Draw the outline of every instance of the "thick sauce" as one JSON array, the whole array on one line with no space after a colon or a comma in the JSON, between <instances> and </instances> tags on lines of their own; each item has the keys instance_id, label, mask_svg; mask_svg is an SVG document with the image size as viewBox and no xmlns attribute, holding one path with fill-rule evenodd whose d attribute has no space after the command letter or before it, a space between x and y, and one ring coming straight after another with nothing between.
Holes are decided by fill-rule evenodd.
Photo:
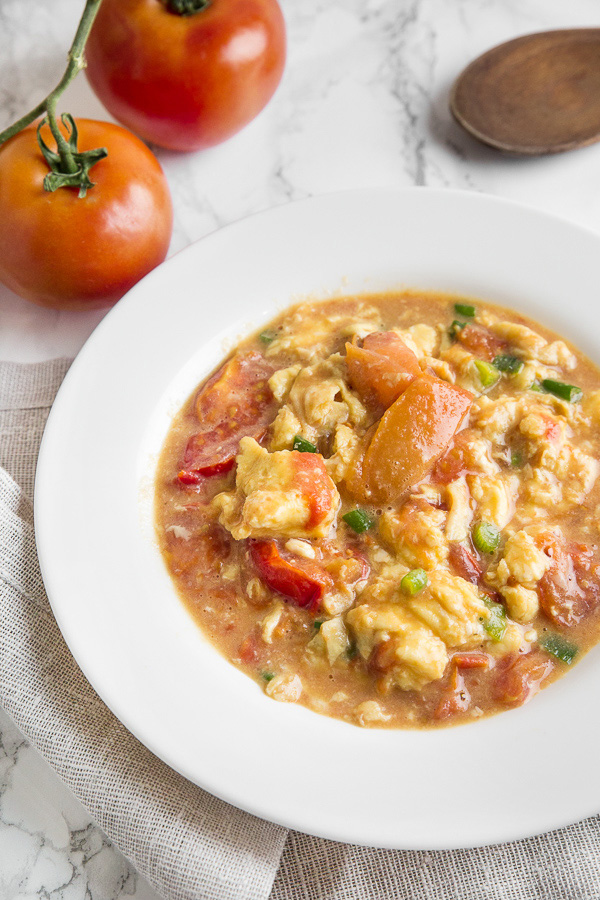
<instances>
[{"instance_id":1,"label":"thick sauce","mask_svg":"<svg viewBox=\"0 0 600 900\"><path fill-rule=\"evenodd\" d=\"M600 373L588 360L554 334L516 314L476 300L427 293L409 293L353 297L294 307L243 343L190 398L173 423L161 455L156 484L156 528L165 562L187 609L220 651L275 699L301 703L317 711L364 726L419 727L454 724L524 703L578 660L600 637L599 527Z\"/></svg>"}]
</instances>

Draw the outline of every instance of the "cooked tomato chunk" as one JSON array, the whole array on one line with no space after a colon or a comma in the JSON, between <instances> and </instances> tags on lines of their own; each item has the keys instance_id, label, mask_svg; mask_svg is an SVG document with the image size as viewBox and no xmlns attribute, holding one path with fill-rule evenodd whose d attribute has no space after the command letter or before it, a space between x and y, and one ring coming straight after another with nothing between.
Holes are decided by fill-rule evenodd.
<instances>
[{"instance_id":1,"label":"cooked tomato chunk","mask_svg":"<svg viewBox=\"0 0 600 900\"><path fill-rule=\"evenodd\" d=\"M483 571L475 554L462 544L453 541L449 546L449 561L451 566L456 573L467 581L473 584L479 584L483 575Z\"/></svg>"},{"instance_id":2,"label":"cooked tomato chunk","mask_svg":"<svg viewBox=\"0 0 600 900\"><path fill-rule=\"evenodd\" d=\"M486 329L479 326L469 324L457 331L457 338L463 346L476 356L491 363L495 357L504 353L507 348L507 343Z\"/></svg>"},{"instance_id":3,"label":"cooked tomato chunk","mask_svg":"<svg viewBox=\"0 0 600 900\"><path fill-rule=\"evenodd\" d=\"M554 662L542 652L534 650L524 655L506 659L498 668L498 672L494 687L495 698L504 704L512 706L519 706L531 699L541 688L542 684L549 676L554 668Z\"/></svg>"},{"instance_id":4,"label":"cooked tomato chunk","mask_svg":"<svg viewBox=\"0 0 600 900\"><path fill-rule=\"evenodd\" d=\"M333 581L326 571L316 563L290 555L284 559L275 540L249 540L250 556L260 578L272 589L298 606L314 611L318 608L324 593L332 586Z\"/></svg>"},{"instance_id":5,"label":"cooked tomato chunk","mask_svg":"<svg viewBox=\"0 0 600 900\"><path fill-rule=\"evenodd\" d=\"M274 415L273 399L267 382L273 370L259 353L250 352L243 354L237 354L216 372L200 391L195 402L196 415L202 424L202 429L190 437L186 446L182 468L178 475L179 481L186 485L198 484L204 478L225 473L233 468L240 441L243 436L252 436L258 441L264 436Z\"/></svg>"},{"instance_id":6,"label":"cooked tomato chunk","mask_svg":"<svg viewBox=\"0 0 600 900\"><path fill-rule=\"evenodd\" d=\"M456 665L453 665L451 670L448 684L446 690L441 696L438 704L434 712L434 718L438 720L444 719L461 712L467 711L470 705L471 699L470 693L467 689L464 678Z\"/></svg>"},{"instance_id":7,"label":"cooked tomato chunk","mask_svg":"<svg viewBox=\"0 0 600 900\"><path fill-rule=\"evenodd\" d=\"M421 370L416 356L395 332L375 332L366 336L361 347L354 344L346 344L346 359L350 383L364 400L378 403L386 409L398 398L412 380L421 375Z\"/></svg>"},{"instance_id":8,"label":"cooked tomato chunk","mask_svg":"<svg viewBox=\"0 0 600 900\"><path fill-rule=\"evenodd\" d=\"M471 405L472 395L466 391L430 375L422 375L414 380L383 416L365 455L362 471L362 487L365 498L380 502L388 502L398 499L405 491L424 477L447 446L465 417Z\"/></svg>"},{"instance_id":9,"label":"cooked tomato chunk","mask_svg":"<svg viewBox=\"0 0 600 900\"><path fill-rule=\"evenodd\" d=\"M582 544L566 544L557 538L547 543L544 550L551 559L550 565L539 582L538 591L540 606L546 616L559 625L569 627L579 622L596 608L600 600L600 584L592 569L593 557L591 549Z\"/></svg>"}]
</instances>

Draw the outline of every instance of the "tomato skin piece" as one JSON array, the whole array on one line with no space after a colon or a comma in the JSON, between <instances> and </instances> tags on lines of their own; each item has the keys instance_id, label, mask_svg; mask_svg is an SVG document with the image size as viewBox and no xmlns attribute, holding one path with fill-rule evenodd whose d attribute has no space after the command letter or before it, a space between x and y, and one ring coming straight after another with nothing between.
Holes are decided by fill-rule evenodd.
<instances>
[{"instance_id":1,"label":"tomato skin piece","mask_svg":"<svg viewBox=\"0 0 600 900\"><path fill-rule=\"evenodd\" d=\"M250 557L260 578L273 590L300 607L306 608L313 612L317 610L324 593L334 584L328 573L317 564L304 559L301 565L296 561L292 562L282 557L275 540L250 540L249 545Z\"/></svg>"},{"instance_id":2,"label":"tomato skin piece","mask_svg":"<svg viewBox=\"0 0 600 900\"><path fill-rule=\"evenodd\" d=\"M217 370L200 390L195 402L196 415L203 425L220 425L226 420L232 430L247 424L251 424L264 417L266 409L274 401L267 382L275 369L256 351L236 354Z\"/></svg>"},{"instance_id":3,"label":"tomato skin piece","mask_svg":"<svg viewBox=\"0 0 600 900\"><path fill-rule=\"evenodd\" d=\"M184 454L182 468L177 477L183 485L198 485L204 478L227 473L234 467L241 437L251 436L258 440L263 438L273 416L273 397L267 383L273 369L260 354L253 351L234 356L218 369L200 390L195 400L194 408L203 428L189 438Z\"/></svg>"},{"instance_id":4,"label":"tomato skin piece","mask_svg":"<svg viewBox=\"0 0 600 900\"><path fill-rule=\"evenodd\" d=\"M366 501L391 502L399 498L405 491L424 477L447 447L471 408L473 397L469 392L428 374L413 380L382 417L366 452L362 468L362 495Z\"/></svg>"},{"instance_id":5,"label":"tomato skin piece","mask_svg":"<svg viewBox=\"0 0 600 900\"><path fill-rule=\"evenodd\" d=\"M471 652L461 652L455 653L452 657L452 663L459 669L488 669L490 665L490 658L486 653L479 651L473 651Z\"/></svg>"},{"instance_id":6,"label":"tomato skin piece","mask_svg":"<svg viewBox=\"0 0 600 900\"><path fill-rule=\"evenodd\" d=\"M570 627L578 623L593 611L600 601L600 583L592 570L593 553L585 544L567 543L552 536L545 542L544 551L551 559L551 564L538 583L538 591L540 606L545 615L556 624L565 627Z\"/></svg>"},{"instance_id":7,"label":"tomato skin piece","mask_svg":"<svg viewBox=\"0 0 600 900\"><path fill-rule=\"evenodd\" d=\"M458 331L457 336L460 343L468 350L478 357L488 362L492 362L495 357L506 352L508 346L506 342L492 333L491 331L479 326L468 324L462 329Z\"/></svg>"},{"instance_id":8,"label":"tomato skin piece","mask_svg":"<svg viewBox=\"0 0 600 900\"><path fill-rule=\"evenodd\" d=\"M346 344L346 361L351 385L364 400L377 403L387 409L400 395L412 380L422 374L416 355L412 352L395 332L375 332L366 336L361 347L354 344Z\"/></svg>"},{"instance_id":9,"label":"tomato skin piece","mask_svg":"<svg viewBox=\"0 0 600 900\"><path fill-rule=\"evenodd\" d=\"M453 571L468 582L478 586L484 573L475 554L462 544L452 541L449 545L449 562Z\"/></svg>"},{"instance_id":10,"label":"tomato skin piece","mask_svg":"<svg viewBox=\"0 0 600 900\"><path fill-rule=\"evenodd\" d=\"M80 151L106 146L109 155L91 168L90 176L95 185L80 199L76 188L61 188L52 193L43 190L43 181L49 170L36 141L36 125L26 128L0 147L0 280L21 297L43 307L74 310L99 308L112 305L146 274L165 259L171 238L173 214L169 189L160 165L148 148L134 135L114 124L77 118ZM49 147L55 146L47 124L41 132Z\"/></svg>"},{"instance_id":11,"label":"tomato skin piece","mask_svg":"<svg viewBox=\"0 0 600 900\"><path fill-rule=\"evenodd\" d=\"M466 712L469 708L471 701L471 697L465 683L464 677L459 670L459 665L453 665L446 691L442 695L438 704L433 714L436 720L442 720L448 718L461 712Z\"/></svg>"},{"instance_id":12,"label":"tomato skin piece","mask_svg":"<svg viewBox=\"0 0 600 900\"><path fill-rule=\"evenodd\" d=\"M547 655L537 650L533 650L523 655L511 658L507 657L505 662L498 667L498 674L494 686L494 695L497 700L509 706L521 706L541 690L542 684L555 668L554 663Z\"/></svg>"},{"instance_id":13,"label":"tomato skin piece","mask_svg":"<svg viewBox=\"0 0 600 900\"><path fill-rule=\"evenodd\" d=\"M188 16L175 15L160 0L103 0L86 46L87 76L92 88L112 115L144 139L173 150L188 151L214 146L229 138L250 122L270 100L280 81L284 68L286 52L285 22L277 0L213 0L205 9Z\"/></svg>"},{"instance_id":14,"label":"tomato skin piece","mask_svg":"<svg viewBox=\"0 0 600 900\"><path fill-rule=\"evenodd\" d=\"M295 471L293 485L299 489L308 502L309 508L309 517L306 528L312 529L319 525L325 519L331 508L332 500L331 480L327 472L322 456L318 454L307 453L292 451Z\"/></svg>"}]
</instances>

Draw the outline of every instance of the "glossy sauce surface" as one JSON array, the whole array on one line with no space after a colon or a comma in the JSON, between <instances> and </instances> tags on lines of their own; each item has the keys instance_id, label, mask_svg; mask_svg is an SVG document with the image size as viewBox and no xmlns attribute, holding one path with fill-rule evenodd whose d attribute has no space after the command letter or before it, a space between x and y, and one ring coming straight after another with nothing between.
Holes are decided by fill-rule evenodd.
<instances>
[{"instance_id":1,"label":"glossy sauce surface","mask_svg":"<svg viewBox=\"0 0 600 900\"><path fill-rule=\"evenodd\" d=\"M156 529L165 561L188 611L222 653L276 700L299 702L322 713L371 727L426 727L463 722L521 704L562 673L598 640L598 454L600 450L600 372L558 336L517 314L480 301L426 292L344 298L296 306L240 345L222 367L195 391L174 421L160 459L156 483Z\"/></svg>"}]
</instances>

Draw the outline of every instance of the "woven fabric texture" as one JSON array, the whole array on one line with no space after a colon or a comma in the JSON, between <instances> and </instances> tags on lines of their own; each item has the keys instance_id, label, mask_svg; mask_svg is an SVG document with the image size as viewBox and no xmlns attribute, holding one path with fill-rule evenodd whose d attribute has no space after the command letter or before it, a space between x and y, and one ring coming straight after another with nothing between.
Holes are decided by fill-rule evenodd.
<instances>
[{"instance_id":1,"label":"woven fabric texture","mask_svg":"<svg viewBox=\"0 0 600 900\"><path fill-rule=\"evenodd\" d=\"M104 706L74 662L55 623L44 591L36 556L32 522L32 490L38 447L49 409L68 366L68 360L57 360L33 366L0 363L0 680L0 703L105 830L167 900L357 900L558 900L600 900L600 816L530 840L466 851L430 852L386 851L354 847L290 832L245 814L216 799L179 776L145 749ZM501 763L494 761L494 779L501 778Z\"/></svg>"},{"instance_id":2,"label":"woven fabric texture","mask_svg":"<svg viewBox=\"0 0 600 900\"><path fill-rule=\"evenodd\" d=\"M286 838L285 830L235 809L188 782L155 757L130 734L100 700L82 674L65 645L46 598L36 557L32 518L32 487L38 447L50 406L69 364L65 359L28 367L0 363L0 637L0 703L108 834L166 899L176 900L267 900Z\"/></svg>"}]
</instances>

